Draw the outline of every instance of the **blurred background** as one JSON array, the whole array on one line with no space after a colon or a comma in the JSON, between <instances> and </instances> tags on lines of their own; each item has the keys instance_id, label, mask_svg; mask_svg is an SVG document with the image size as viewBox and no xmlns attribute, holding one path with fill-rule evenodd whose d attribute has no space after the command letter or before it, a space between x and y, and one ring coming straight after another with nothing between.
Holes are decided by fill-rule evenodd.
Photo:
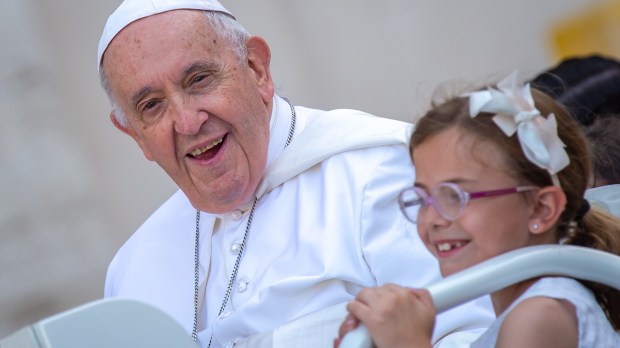
<instances>
[{"instance_id":1,"label":"blurred background","mask_svg":"<svg viewBox=\"0 0 620 348\"><path fill-rule=\"evenodd\" d=\"M117 7L121 0L82 1L1 0L0 11L0 338L40 319L101 297L107 265L124 240L177 188L158 166L147 161L132 140L115 129L109 121L109 104L97 77L96 54L99 36L109 14ZM272 48L272 73L279 93L289 97L295 104L325 109L356 108L385 117L411 121L427 108L437 86L494 81L518 68L523 77L531 77L567 56L597 53L620 57L620 0L478 0L458 1L436 0L307 0L220 0L251 33L265 37Z\"/></svg>"}]
</instances>

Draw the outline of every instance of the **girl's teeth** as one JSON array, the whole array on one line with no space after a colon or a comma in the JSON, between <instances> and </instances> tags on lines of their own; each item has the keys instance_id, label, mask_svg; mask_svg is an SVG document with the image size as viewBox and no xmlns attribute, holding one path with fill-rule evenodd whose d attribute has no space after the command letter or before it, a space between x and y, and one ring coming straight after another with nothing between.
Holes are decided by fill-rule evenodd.
<instances>
[{"instance_id":1,"label":"girl's teeth","mask_svg":"<svg viewBox=\"0 0 620 348\"><path fill-rule=\"evenodd\" d=\"M451 242L453 243L447 242L443 242L445 243L438 243L437 246L437 250L441 252L446 252L460 247L465 244L462 242Z\"/></svg>"},{"instance_id":2,"label":"girl's teeth","mask_svg":"<svg viewBox=\"0 0 620 348\"><path fill-rule=\"evenodd\" d=\"M437 245L437 249L440 251L448 251L452 248L451 247L449 243L441 243Z\"/></svg>"}]
</instances>

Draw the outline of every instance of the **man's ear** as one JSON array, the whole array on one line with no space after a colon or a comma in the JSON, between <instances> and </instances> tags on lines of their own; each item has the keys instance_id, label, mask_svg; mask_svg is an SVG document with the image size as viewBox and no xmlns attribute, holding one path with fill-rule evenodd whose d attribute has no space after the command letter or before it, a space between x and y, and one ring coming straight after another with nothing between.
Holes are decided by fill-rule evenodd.
<instances>
[{"instance_id":1,"label":"man's ear","mask_svg":"<svg viewBox=\"0 0 620 348\"><path fill-rule=\"evenodd\" d=\"M127 126L120 123L117 118L113 110L110 114L110 119L116 128L133 138L142 150L144 155L149 161L153 161L153 158L148 150L142 141L142 140L131 126Z\"/></svg>"},{"instance_id":2,"label":"man's ear","mask_svg":"<svg viewBox=\"0 0 620 348\"><path fill-rule=\"evenodd\" d=\"M269 47L266 41L262 38L258 36L251 36L246 42L248 54L247 59L249 68L254 72L256 83L259 88L262 97L265 104L271 103L273 97L274 91L273 83L270 71L270 61L271 55Z\"/></svg>"},{"instance_id":3,"label":"man's ear","mask_svg":"<svg viewBox=\"0 0 620 348\"><path fill-rule=\"evenodd\" d=\"M534 234L539 234L551 229L556 223L565 209L566 203L566 195L560 187L554 186L549 186L540 189L534 194L533 203L533 210L529 222L530 232Z\"/></svg>"}]
</instances>

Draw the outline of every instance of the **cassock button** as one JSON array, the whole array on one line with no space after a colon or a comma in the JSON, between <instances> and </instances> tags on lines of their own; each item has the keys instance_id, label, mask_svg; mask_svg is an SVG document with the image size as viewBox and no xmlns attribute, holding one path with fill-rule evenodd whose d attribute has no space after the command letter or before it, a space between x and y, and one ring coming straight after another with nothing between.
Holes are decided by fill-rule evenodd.
<instances>
[{"instance_id":1,"label":"cassock button","mask_svg":"<svg viewBox=\"0 0 620 348\"><path fill-rule=\"evenodd\" d=\"M239 254L239 253L241 249L241 244L239 243L233 243L230 248L230 251L234 254Z\"/></svg>"},{"instance_id":2,"label":"cassock button","mask_svg":"<svg viewBox=\"0 0 620 348\"><path fill-rule=\"evenodd\" d=\"M248 284L250 282L246 281L242 280L243 281L239 281L237 290L241 293L245 292L247 290Z\"/></svg>"},{"instance_id":3,"label":"cassock button","mask_svg":"<svg viewBox=\"0 0 620 348\"><path fill-rule=\"evenodd\" d=\"M235 221L239 221L241 218L243 214L241 210L237 209L230 213L231 218Z\"/></svg>"},{"instance_id":4,"label":"cassock button","mask_svg":"<svg viewBox=\"0 0 620 348\"><path fill-rule=\"evenodd\" d=\"M220 314L220 318L223 319L229 316L231 313L230 311L226 311Z\"/></svg>"}]
</instances>

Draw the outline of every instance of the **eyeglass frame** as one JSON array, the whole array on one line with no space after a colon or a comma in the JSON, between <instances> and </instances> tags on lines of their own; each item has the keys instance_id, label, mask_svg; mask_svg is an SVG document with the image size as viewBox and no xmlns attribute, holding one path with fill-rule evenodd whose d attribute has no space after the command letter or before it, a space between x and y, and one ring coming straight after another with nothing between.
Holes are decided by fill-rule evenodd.
<instances>
[{"instance_id":1,"label":"eyeglass frame","mask_svg":"<svg viewBox=\"0 0 620 348\"><path fill-rule=\"evenodd\" d=\"M398 197L399 206L402 214L412 223L417 224L420 219L410 217L406 209L415 205L420 205L418 212L418 217L422 208L432 205L439 214L448 221L455 221L462 216L466 206L471 200L481 198L505 195L515 193L519 193L531 191L540 187L528 185L511 187L507 188L484 191L468 192L461 188L458 184L450 182L442 182L431 188L431 193L428 193L420 187L412 186L401 191ZM440 186L447 186L451 188L459 195L460 207L455 217L448 216L438 204L434 198L433 192ZM412 189L417 196L422 198L421 200L408 202L404 200L403 196Z\"/></svg>"}]
</instances>

